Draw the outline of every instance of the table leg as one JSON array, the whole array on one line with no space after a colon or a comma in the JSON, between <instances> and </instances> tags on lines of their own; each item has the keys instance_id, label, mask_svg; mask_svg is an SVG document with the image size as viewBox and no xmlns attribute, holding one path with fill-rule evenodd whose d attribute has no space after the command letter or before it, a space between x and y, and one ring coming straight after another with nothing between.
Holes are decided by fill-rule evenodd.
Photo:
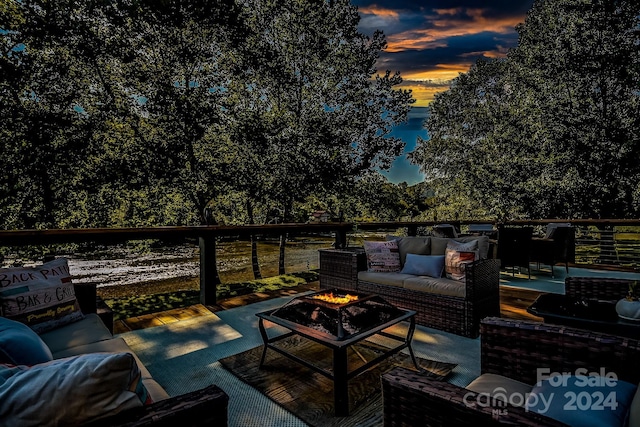
<instances>
[{"instance_id":1,"label":"table leg","mask_svg":"<svg viewBox=\"0 0 640 427\"><path fill-rule=\"evenodd\" d=\"M333 354L333 369L334 391L334 398L335 416L349 416L348 384L347 373L347 354L346 347L334 349Z\"/></svg>"},{"instance_id":2,"label":"table leg","mask_svg":"<svg viewBox=\"0 0 640 427\"><path fill-rule=\"evenodd\" d=\"M266 354L266 353L268 346L268 338L265 327L264 326L264 321L261 317L259 320L259 329L261 336L263 340L263 349L260 361L259 367L262 368Z\"/></svg>"},{"instance_id":3,"label":"table leg","mask_svg":"<svg viewBox=\"0 0 640 427\"><path fill-rule=\"evenodd\" d=\"M415 318L411 316L410 321L410 325L408 330L407 337L405 342L407 346L409 352L414 365L417 370L420 371L421 369L414 354L413 350L411 345L415 329Z\"/></svg>"}]
</instances>

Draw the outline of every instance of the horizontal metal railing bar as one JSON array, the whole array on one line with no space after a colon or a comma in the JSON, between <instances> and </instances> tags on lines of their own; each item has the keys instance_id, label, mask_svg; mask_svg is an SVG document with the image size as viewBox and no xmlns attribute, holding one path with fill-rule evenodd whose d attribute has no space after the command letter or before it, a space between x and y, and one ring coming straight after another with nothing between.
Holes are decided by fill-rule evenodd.
<instances>
[{"instance_id":1,"label":"horizontal metal railing bar","mask_svg":"<svg viewBox=\"0 0 640 427\"><path fill-rule=\"evenodd\" d=\"M275 235L306 232L312 233L331 232L349 232L354 226L350 223L314 223L310 224L294 223L284 223L286 224L226 226L219 225L197 226L177 226L126 228L91 228L24 230L0 230L0 246L12 246L37 245L59 243L97 242L109 244L115 244L130 240L159 239L194 238L205 236L223 237L228 236L234 236L247 237L253 235Z\"/></svg>"}]
</instances>

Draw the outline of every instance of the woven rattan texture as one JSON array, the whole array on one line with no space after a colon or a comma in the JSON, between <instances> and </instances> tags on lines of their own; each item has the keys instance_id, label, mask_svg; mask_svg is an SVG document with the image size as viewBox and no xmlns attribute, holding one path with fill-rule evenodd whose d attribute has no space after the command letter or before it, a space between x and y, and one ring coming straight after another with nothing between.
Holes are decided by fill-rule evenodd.
<instances>
[{"instance_id":1,"label":"woven rattan texture","mask_svg":"<svg viewBox=\"0 0 640 427\"><path fill-rule=\"evenodd\" d=\"M566 426L561 423L518 407L487 406L473 405L476 394L458 386L442 381L435 381L420 374L403 368L396 368L381 377L383 397L383 415L385 427L442 426L492 426L496 425L541 426Z\"/></svg>"},{"instance_id":2,"label":"woven rattan texture","mask_svg":"<svg viewBox=\"0 0 640 427\"><path fill-rule=\"evenodd\" d=\"M366 270L366 256L363 250L353 250L348 251L336 250L320 250L320 289L339 288L383 296L390 303L399 307L416 311L416 322L422 325L468 337L475 338L479 333L479 323L482 318L489 316L498 316L500 312L499 297L499 260L489 259L476 261L466 267L465 298L441 295L358 280L358 271Z\"/></svg>"},{"instance_id":3,"label":"woven rattan texture","mask_svg":"<svg viewBox=\"0 0 640 427\"><path fill-rule=\"evenodd\" d=\"M582 277L567 277L565 280L565 295L578 298L585 298L605 300L617 300L626 296L629 290L629 286L635 280L612 278Z\"/></svg>"}]
</instances>

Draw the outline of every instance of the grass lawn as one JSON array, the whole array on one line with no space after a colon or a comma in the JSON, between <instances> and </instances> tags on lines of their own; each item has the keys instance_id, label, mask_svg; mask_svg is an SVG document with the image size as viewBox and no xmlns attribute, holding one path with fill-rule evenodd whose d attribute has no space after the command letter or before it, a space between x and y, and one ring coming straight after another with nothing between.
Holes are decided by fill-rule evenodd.
<instances>
[{"instance_id":1,"label":"grass lawn","mask_svg":"<svg viewBox=\"0 0 640 427\"><path fill-rule=\"evenodd\" d=\"M185 307L200 303L199 289L182 291L170 292L122 298L105 299L106 304L113 310L114 320L119 320L162 311ZM217 301L232 297L271 290L277 290L299 286L318 280L320 275L314 270L297 273L293 273L245 282L217 285Z\"/></svg>"}]
</instances>

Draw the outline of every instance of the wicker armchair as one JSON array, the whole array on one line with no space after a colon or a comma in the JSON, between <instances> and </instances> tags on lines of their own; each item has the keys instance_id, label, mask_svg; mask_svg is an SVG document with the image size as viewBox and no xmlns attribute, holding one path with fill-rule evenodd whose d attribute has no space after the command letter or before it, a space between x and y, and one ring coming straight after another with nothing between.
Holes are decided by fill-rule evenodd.
<instances>
[{"instance_id":1,"label":"wicker armchair","mask_svg":"<svg viewBox=\"0 0 640 427\"><path fill-rule=\"evenodd\" d=\"M567 275L569 271L569 263L575 263L575 227L557 227L553 233L552 238L534 238L532 241L530 261L535 263L549 265L551 270L551 277L554 277L553 265L564 262Z\"/></svg>"},{"instance_id":2,"label":"wicker armchair","mask_svg":"<svg viewBox=\"0 0 640 427\"><path fill-rule=\"evenodd\" d=\"M537 382L537 368L549 368L551 372L574 372L578 367L597 372L602 368L617 375L619 379L636 384L640 381L640 341L633 339L529 321L521 321L496 318L486 318L481 323L481 372L497 374L529 384ZM400 368L396 368L382 376L384 426L452 426L485 425L558 426L565 425L545 416L506 404L493 406L473 405L475 394L464 388L448 383L427 378L415 372Z\"/></svg>"},{"instance_id":3,"label":"wicker armchair","mask_svg":"<svg viewBox=\"0 0 640 427\"><path fill-rule=\"evenodd\" d=\"M612 278L582 277L567 277L565 280L565 295L572 297L579 298L606 300L618 300L626 296L629 289L629 285L635 281L630 279Z\"/></svg>"}]
</instances>

